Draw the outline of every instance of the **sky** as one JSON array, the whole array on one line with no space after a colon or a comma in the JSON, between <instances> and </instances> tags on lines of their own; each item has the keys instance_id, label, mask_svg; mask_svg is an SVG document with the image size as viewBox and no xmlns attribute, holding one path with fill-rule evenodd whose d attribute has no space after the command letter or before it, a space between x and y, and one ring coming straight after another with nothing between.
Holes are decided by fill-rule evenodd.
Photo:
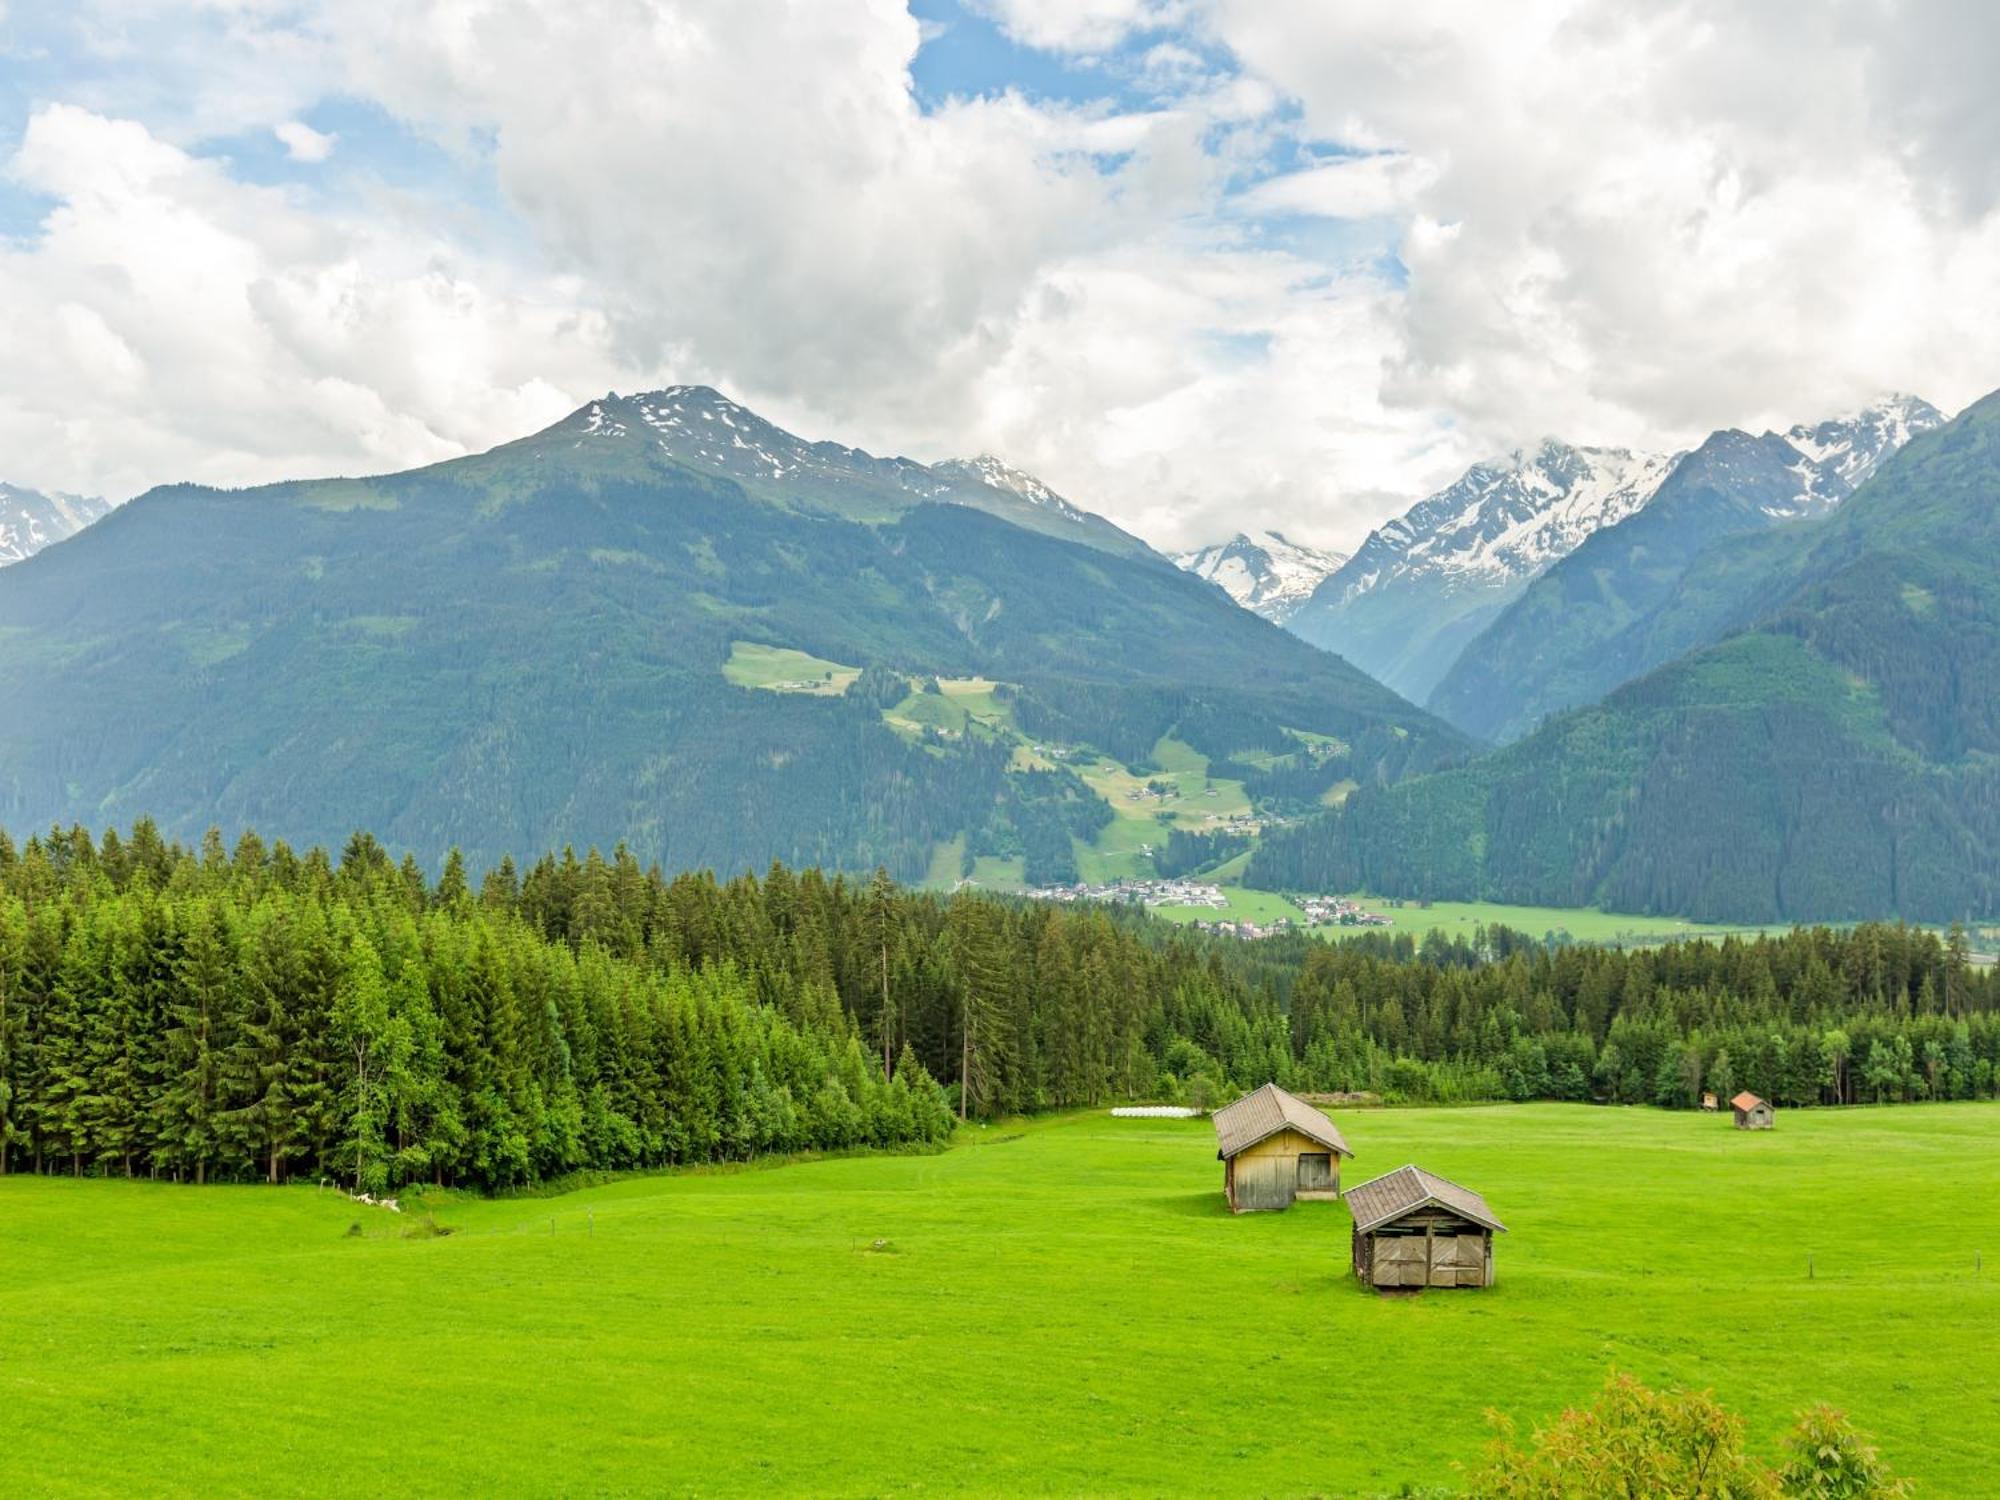
<instances>
[{"instance_id":1,"label":"sky","mask_svg":"<svg viewBox=\"0 0 2000 1500\"><path fill-rule=\"evenodd\" d=\"M1165 548L1261 527L1341 547L1478 461L1555 435L1577 443L1674 449L1719 426L1785 427L1906 389L1955 411L2000 381L2000 5L1967 0L789 0L0 0L0 478L121 499L165 481L229 484L401 468L484 448L543 426L599 393L706 381L795 431L927 460L991 451Z\"/></svg>"}]
</instances>

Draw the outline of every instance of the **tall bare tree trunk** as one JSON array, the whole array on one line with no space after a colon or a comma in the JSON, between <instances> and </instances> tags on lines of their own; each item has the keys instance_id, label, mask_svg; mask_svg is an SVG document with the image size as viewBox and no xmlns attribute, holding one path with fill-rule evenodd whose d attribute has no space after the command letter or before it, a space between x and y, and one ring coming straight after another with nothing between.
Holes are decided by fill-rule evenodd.
<instances>
[{"instance_id":1,"label":"tall bare tree trunk","mask_svg":"<svg viewBox=\"0 0 2000 1500\"><path fill-rule=\"evenodd\" d=\"M892 1071L892 1053L893 1031L890 1021L890 1000L888 952L885 940L881 949L883 1053L884 1077L885 1082L889 1081Z\"/></svg>"},{"instance_id":2,"label":"tall bare tree trunk","mask_svg":"<svg viewBox=\"0 0 2000 1500\"><path fill-rule=\"evenodd\" d=\"M963 1012L962 1037L961 1081L959 1116L960 1122L964 1123L967 1118L967 1103L970 1090L969 1066L971 1051L971 1032L969 1007Z\"/></svg>"}]
</instances>

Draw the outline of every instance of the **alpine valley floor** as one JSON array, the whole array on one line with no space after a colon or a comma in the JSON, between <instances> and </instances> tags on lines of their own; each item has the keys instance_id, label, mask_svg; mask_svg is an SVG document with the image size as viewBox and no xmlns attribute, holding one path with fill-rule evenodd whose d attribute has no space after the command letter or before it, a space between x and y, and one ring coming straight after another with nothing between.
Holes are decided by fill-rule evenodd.
<instances>
[{"instance_id":1,"label":"alpine valley floor","mask_svg":"<svg viewBox=\"0 0 2000 1500\"><path fill-rule=\"evenodd\" d=\"M1453 1461L1478 1455L1489 1406L1530 1425L1594 1394L1610 1370L1716 1390L1767 1454L1798 1409L1821 1399L1846 1407L1926 1496L1990 1494L2000 1383L1990 1335L2000 1317L2000 1107L1949 1105L1783 1112L1772 1133L1737 1133L1722 1116L1557 1105L1339 1113L1354 1150L1349 1186L1411 1160L1482 1190L1506 1223L1493 1290L1381 1300L1352 1282L1343 1204L1233 1219L1225 1210L1207 1121L1121 1121L1099 1113L970 1128L943 1154L840 1159L619 1181L557 1197L482 1200L446 1193L393 1214L311 1188L206 1187L9 1176L0 1185L0 1493L1370 1494L1453 1481ZM408 1238L430 1211L453 1235Z\"/></svg>"}]
</instances>

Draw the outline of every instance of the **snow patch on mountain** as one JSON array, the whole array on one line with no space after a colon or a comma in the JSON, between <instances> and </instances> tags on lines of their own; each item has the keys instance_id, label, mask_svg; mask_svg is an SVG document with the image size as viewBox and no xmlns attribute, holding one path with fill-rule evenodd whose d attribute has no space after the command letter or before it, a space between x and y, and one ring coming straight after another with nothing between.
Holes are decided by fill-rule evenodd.
<instances>
[{"instance_id":1,"label":"snow patch on mountain","mask_svg":"<svg viewBox=\"0 0 2000 1500\"><path fill-rule=\"evenodd\" d=\"M756 498L803 511L833 514L873 524L926 502L962 505L984 511L1036 532L1124 554L1151 555L1144 543L1062 497L1042 481L989 455L927 465L903 456L881 457L841 443L801 439L706 385L679 385L630 396L612 393L584 405L559 424L525 441L543 446L556 444L614 468L663 463L733 480Z\"/></svg>"},{"instance_id":2,"label":"snow patch on mountain","mask_svg":"<svg viewBox=\"0 0 2000 1500\"><path fill-rule=\"evenodd\" d=\"M1534 578L1596 531L1626 518L1645 504L1683 456L1618 449L1578 448L1551 438L1535 448L1472 466L1461 478L1373 532L1329 585L1328 605L1339 605L1376 589L1413 578L1484 586Z\"/></svg>"},{"instance_id":3,"label":"snow patch on mountain","mask_svg":"<svg viewBox=\"0 0 2000 1500\"><path fill-rule=\"evenodd\" d=\"M0 481L0 566L19 562L48 546L72 536L112 509L108 500L57 493L46 494Z\"/></svg>"},{"instance_id":4,"label":"snow patch on mountain","mask_svg":"<svg viewBox=\"0 0 2000 1500\"><path fill-rule=\"evenodd\" d=\"M1279 532L1267 530L1251 534L1242 532L1227 542L1177 554L1172 559L1178 566L1223 588L1240 605L1282 625L1310 597L1323 581L1347 561L1346 555L1295 543Z\"/></svg>"},{"instance_id":5,"label":"snow patch on mountain","mask_svg":"<svg viewBox=\"0 0 2000 1500\"><path fill-rule=\"evenodd\" d=\"M1945 414L1921 398L1899 393L1882 397L1857 411L1812 425L1796 424L1782 435L1817 473L1836 483L1821 482L1816 488L1822 492L1839 489L1835 502L1865 482L1882 462L1914 437L1945 424Z\"/></svg>"},{"instance_id":6,"label":"snow patch on mountain","mask_svg":"<svg viewBox=\"0 0 2000 1500\"><path fill-rule=\"evenodd\" d=\"M1001 491L1013 494L1034 504L1074 519L1082 519L1088 514L1056 492L1034 475L1012 467L990 454L982 454L970 459L949 459L932 466L934 472L971 480Z\"/></svg>"}]
</instances>

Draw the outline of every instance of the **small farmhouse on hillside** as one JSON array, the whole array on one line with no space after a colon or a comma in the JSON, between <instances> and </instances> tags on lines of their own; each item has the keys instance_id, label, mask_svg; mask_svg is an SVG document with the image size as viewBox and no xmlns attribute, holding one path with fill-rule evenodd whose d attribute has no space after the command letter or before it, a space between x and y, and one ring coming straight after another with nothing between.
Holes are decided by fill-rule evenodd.
<instances>
[{"instance_id":1,"label":"small farmhouse on hillside","mask_svg":"<svg viewBox=\"0 0 2000 1500\"><path fill-rule=\"evenodd\" d=\"M1353 1221L1352 1246L1354 1274L1365 1284L1380 1288L1483 1287L1494 1283L1493 1234L1506 1231L1479 1194L1410 1164L1352 1189L1346 1195Z\"/></svg>"},{"instance_id":2,"label":"small farmhouse on hillside","mask_svg":"<svg viewBox=\"0 0 2000 1500\"><path fill-rule=\"evenodd\" d=\"M1745 1090L1731 1100L1735 1126L1739 1129L1769 1129L1773 1127L1774 1115L1773 1106L1764 1098Z\"/></svg>"},{"instance_id":3,"label":"small farmhouse on hillside","mask_svg":"<svg viewBox=\"0 0 2000 1500\"><path fill-rule=\"evenodd\" d=\"M1288 1208L1295 1198L1338 1199L1340 1159L1353 1155L1337 1127L1319 1110L1273 1084L1267 1084L1213 1114L1218 1139L1218 1158L1225 1162L1224 1194L1233 1212Z\"/></svg>"}]
</instances>

